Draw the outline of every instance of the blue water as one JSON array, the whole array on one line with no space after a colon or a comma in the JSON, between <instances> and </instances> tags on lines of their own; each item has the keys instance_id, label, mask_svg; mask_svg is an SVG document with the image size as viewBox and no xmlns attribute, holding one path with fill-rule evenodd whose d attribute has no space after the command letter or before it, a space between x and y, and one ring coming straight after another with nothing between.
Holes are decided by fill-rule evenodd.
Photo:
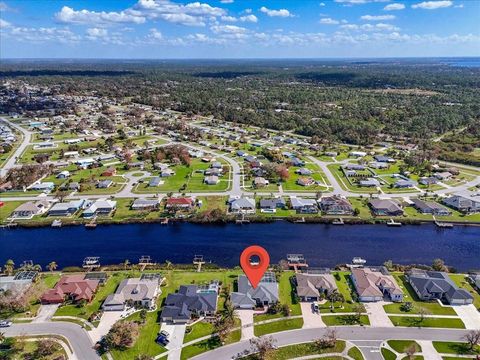
<instances>
[{"instance_id":1,"label":"blue water","mask_svg":"<svg viewBox=\"0 0 480 360\"><path fill-rule=\"evenodd\" d=\"M270 253L272 263L276 263L288 253L303 253L312 266L333 266L351 261L354 256L361 256L371 264L380 264L389 259L401 264L421 263L430 264L433 259L438 257L460 270L480 269L480 227L462 227L440 230L432 225L410 226L392 228L382 225L353 225L339 226L319 224L296 224L280 221L276 223L240 225L200 225L184 223L165 226L157 224L100 225L94 230L87 230L81 226L56 229L49 228L0 230L0 265L11 257L17 264L30 259L43 266L54 260L61 266L80 265L85 256L100 256L102 264L119 263L127 259L136 263L141 255L149 255L157 262L191 263L194 254L203 254L206 259L223 266L238 266L240 253L247 245L256 244L264 246Z\"/></svg>"},{"instance_id":2,"label":"blue water","mask_svg":"<svg viewBox=\"0 0 480 360\"><path fill-rule=\"evenodd\" d=\"M476 68L480 67L480 61L460 61L456 62L448 63L448 65L452 66L463 67L467 67Z\"/></svg>"}]
</instances>

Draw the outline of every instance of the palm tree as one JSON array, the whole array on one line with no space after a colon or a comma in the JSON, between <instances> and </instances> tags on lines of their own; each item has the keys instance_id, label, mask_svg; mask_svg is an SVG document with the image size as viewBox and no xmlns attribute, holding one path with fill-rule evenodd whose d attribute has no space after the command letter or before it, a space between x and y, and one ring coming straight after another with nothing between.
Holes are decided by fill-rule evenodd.
<instances>
[{"instance_id":1,"label":"palm tree","mask_svg":"<svg viewBox=\"0 0 480 360\"><path fill-rule=\"evenodd\" d=\"M13 273L15 264L13 260L12 259L8 259L5 264L4 267L4 272L8 275L12 275Z\"/></svg>"},{"instance_id":2,"label":"palm tree","mask_svg":"<svg viewBox=\"0 0 480 360\"><path fill-rule=\"evenodd\" d=\"M124 259L123 266L124 266L124 270L126 270L128 266L130 263L130 262L127 258L125 261Z\"/></svg>"},{"instance_id":3,"label":"palm tree","mask_svg":"<svg viewBox=\"0 0 480 360\"><path fill-rule=\"evenodd\" d=\"M229 321L228 322L233 324L238 317L238 314L236 310L230 301L227 300L224 305L224 309L222 313L222 316L225 321Z\"/></svg>"},{"instance_id":4,"label":"palm tree","mask_svg":"<svg viewBox=\"0 0 480 360\"><path fill-rule=\"evenodd\" d=\"M0 344L4 342L5 338L6 338L3 332L0 332Z\"/></svg>"},{"instance_id":5,"label":"palm tree","mask_svg":"<svg viewBox=\"0 0 480 360\"><path fill-rule=\"evenodd\" d=\"M50 262L47 266L47 269L51 272L55 271L56 270L58 266L56 262L54 261Z\"/></svg>"},{"instance_id":6,"label":"palm tree","mask_svg":"<svg viewBox=\"0 0 480 360\"><path fill-rule=\"evenodd\" d=\"M34 271L41 272L42 270L42 268L40 264L37 264L33 265L31 269Z\"/></svg>"},{"instance_id":7,"label":"palm tree","mask_svg":"<svg viewBox=\"0 0 480 360\"><path fill-rule=\"evenodd\" d=\"M168 271L169 270L173 268L173 263L171 261L167 260L165 260L165 265Z\"/></svg>"},{"instance_id":8,"label":"palm tree","mask_svg":"<svg viewBox=\"0 0 480 360\"><path fill-rule=\"evenodd\" d=\"M344 300L344 298L342 294L335 290L329 294L328 293L327 298L330 302L330 309L333 310L334 308L334 303L337 302L343 302Z\"/></svg>"}]
</instances>

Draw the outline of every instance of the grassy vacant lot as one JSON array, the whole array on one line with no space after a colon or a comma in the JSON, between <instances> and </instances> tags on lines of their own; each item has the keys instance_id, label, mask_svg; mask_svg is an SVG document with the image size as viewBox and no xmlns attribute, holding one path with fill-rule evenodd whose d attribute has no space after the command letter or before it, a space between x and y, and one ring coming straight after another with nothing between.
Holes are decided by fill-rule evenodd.
<instances>
[{"instance_id":1,"label":"grassy vacant lot","mask_svg":"<svg viewBox=\"0 0 480 360\"><path fill-rule=\"evenodd\" d=\"M286 346L280 347L274 351L272 358L276 360L286 360L299 357L328 354L340 353L344 351L346 345L344 341L338 340L335 346L330 348L321 349L315 346L313 342L304 343ZM247 357L244 359L251 359L251 357Z\"/></svg>"},{"instance_id":2,"label":"grassy vacant lot","mask_svg":"<svg viewBox=\"0 0 480 360\"><path fill-rule=\"evenodd\" d=\"M327 316L322 316L322 320L327 326L331 326L354 325L370 325L370 323L369 319L367 315L361 315L358 323L353 315L329 315Z\"/></svg>"},{"instance_id":3,"label":"grassy vacant lot","mask_svg":"<svg viewBox=\"0 0 480 360\"><path fill-rule=\"evenodd\" d=\"M290 278L294 275L294 271L287 271L281 273L279 284L279 302L282 304L287 304L291 310L289 314L293 316L297 315L301 315L301 308L299 303L295 299L295 290L291 283ZM254 316L254 322L264 321L265 320L283 317L284 314L278 313L273 315L268 314L258 315Z\"/></svg>"},{"instance_id":4,"label":"grassy vacant lot","mask_svg":"<svg viewBox=\"0 0 480 360\"><path fill-rule=\"evenodd\" d=\"M456 285L468 291L474 298L474 304L477 309L479 309L480 307L480 295L472 286L467 280L464 274L449 274L450 278L454 281Z\"/></svg>"},{"instance_id":5,"label":"grassy vacant lot","mask_svg":"<svg viewBox=\"0 0 480 360\"><path fill-rule=\"evenodd\" d=\"M302 328L303 324L303 318L295 318L293 319L280 320L264 324L254 326L254 332L255 336L261 336L267 334L283 331Z\"/></svg>"},{"instance_id":6,"label":"grassy vacant lot","mask_svg":"<svg viewBox=\"0 0 480 360\"><path fill-rule=\"evenodd\" d=\"M465 326L461 319L451 318L426 318L422 321L419 317L410 317L390 316L389 318L395 326L416 327L423 327L446 328L453 328L464 329Z\"/></svg>"},{"instance_id":7,"label":"grassy vacant lot","mask_svg":"<svg viewBox=\"0 0 480 360\"><path fill-rule=\"evenodd\" d=\"M480 354L480 347L478 344L473 350L469 350L469 347L467 343L457 342L447 342L433 341L433 345L437 352L443 354L469 355Z\"/></svg>"},{"instance_id":8,"label":"grassy vacant lot","mask_svg":"<svg viewBox=\"0 0 480 360\"><path fill-rule=\"evenodd\" d=\"M402 289L404 293L404 301L413 303L413 309L408 313L414 314L418 314L420 311L422 309L433 315L457 315L452 307L445 307L441 306L438 302L424 302L419 300L416 294L413 289L407 281L405 275L398 273L394 273L393 275L398 284ZM394 304L385 305L384 308L387 313L394 314L406 314L401 309L401 303L396 303Z\"/></svg>"},{"instance_id":9,"label":"grassy vacant lot","mask_svg":"<svg viewBox=\"0 0 480 360\"><path fill-rule=\"evenodd\" d=\"M313 174L304 176L294 173L301 168L292 166L289 169L289 177L286 181L282 183L282 186L285 191L308 192L313 192L324 191L328 188L326 186L314 185L307 187L299 185L296 183L299 178L304 177L310 177L317 181L328 185L328 181L326 177L321 170L316 164L310 163L306 163L304 168L311 170Z\"/></svg>"},{"instance_id":10,"label":"grassy vacant lot","mask_svg":"<svg viewBox=\"0 0 480 360\"><path fill-rule=\"evenodd\" d=\"M421 352L422 350L421 346L416 342L413 340L391 340L387 342L390 347L394 350L399 353L404 353L406 349L413 345L416 347L416 352Z\"/></svg>"},{"instance_id":11,"label":"grassy vacant lot","mask_svg":"<svg viewBox=\"0 0 480 360\"><path fill-rule=\"evenodd\" d=\"M212 350L218 347L240 341L241 335L241 329L231 332L227 338L224 344L221 343L218 337L214 337L188 346L183 348L181 354L181 360L185 360L190 359L195 356L204 352Z\"/></svg>"},{"instance_id":12,"label":"grassy vacant lot","mask_svg":"<svg viewBox=\"0 0 480 360\"><path fill-rule=\"evenodd\" d=\"M132 276L134 273L124 272L116 272L110 275L105 285L99 287L95 296L91 303L84 306L70 305L62 306L56 311L55 316L73 316L83 318L88 320L90 316L94 313L99 310L101 305L107 296L115 291L119 284L122 280Z\"/></svg>"},{"instance_id":13,"label":"grassy vacant lot","mask_svg":"<svg viewBox=\"0 0 480 360\"><path fill-rule=\"evenodd\" d=\"M26 337L21 340L18 338L5 338L1 346L7 349L12 345L16 343L22 342L23 346L22 350L11 354L11 358L8 351L4 351L0 350L0 355L6 355L5 359L33 359L52 360L56 359L63 358L67 359L68 357L65 351L60 344L56 343L55 342L53 354L46 356L42 356L36 353L38 346L38 341L24 341L28 339L30 340L37 339L39 340L43 337L35 337Z\"/></svg>"}]
</instances>

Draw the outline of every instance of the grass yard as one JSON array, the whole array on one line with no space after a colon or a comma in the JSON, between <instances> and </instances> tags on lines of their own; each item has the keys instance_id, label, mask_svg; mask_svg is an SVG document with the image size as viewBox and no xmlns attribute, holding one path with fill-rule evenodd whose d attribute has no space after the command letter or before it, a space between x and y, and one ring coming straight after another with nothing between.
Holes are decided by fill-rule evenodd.
<instances>
[{"instance_id":1,"label":"grass yard","mask_svg":"<svg viewBox=\"0 0 480 360\"><path fill-rule=\"evenodd\" d=\"M204 352L212 350L221 346L229 344L240 341L241 335L241 329L231 332L227 338L224 345L221 343L218 337L214 337L189 346L183 348L181 354L181 360L186 360L191 358Z\"/></svg>"},{"instance_id":2,"label":"grass yard","mask_svg":"<svg viewBox=\"0 0 480 360\"><path fill-rule=\"evenodd\" d=\"M411 317L389 316L394 326L415 327L425 327L442 328L446 328L465 329L465 326L461 319L451 318L425 318L421 321L420 317Z\"/></svg>"},{"instance_id":3,"label":"grass yard","mask_svg":"<svg viewBox=\"0 0 480 360\"><path fill-rule=\"evenodd\" d=\"M399 353L404 353L406 349L413 345L415 346L416 350L415 352L422 352L422 348L421 347L418 343L413 340L391 340L387 342L390 347L394 350Z\"/></svg>"},{"instance_id":4,"label":"grass yard","mask_svg":"<svg viewBox=\"0 0 480 360\"><path fill-rule=\"evenodd\" d=\"M274 351L272 355L272 359L279 360L286 360L295 358L299 357L303 357L315 355L331 354L338 353L342 353L346 347L345 341L337 340L335 346L329 348L321 349L315 346L313 342L304 343L280 347ZM250 359L253 357L249 356L244 359Z\"/></svg>"},{"instance_id":5,"label":"grass yard","mask_svg":"<svg viewBox=\"0 0 480 360\"><path fill-rule=\"evenodd\" d=\"M339 313L352 312L355 305L352 298L352 291L349 284L350 284L349 272L334 272L334 276L339 293L343 295L345 302L343 303L334 303L334 307L333 312L330 308L330 301L320 306L320 313L332 313L330 312Z\"/></svg>"},{"instance_id":6,"label":"grass yard","mask_svg":"<svg viewBox=\"0 0 480 360\"><path fill-rule=\"evenodd\" d=\"M480 354L480 345L477 345L473 350L469 350L467 343L459 342L446 342L434 341L432 343L437 352L443 354L467 355L471 355Z\"/></svg>"},{"instance_id":7,"label":"grass yard","mask_svg":"<svg viewBox=\"0 0 480 360\"><path fill-rule=\"evenodd\" d=\"M308 192L314 192L323 191L327 190L328 181L325 175L317 165L312 163L306 163L304 168L308 169L312 171L312 175L301 175L294 173L298 170L302 168L293 166L289 167L289 177L286 181L282 183L282 187L285 191ZM311 178L322 183L327 186L317 185L316 184L307 187L299 185L295 182L302 177Z\"/></svg>"},{"instance_id":8,"label":"grass yard","mask_svg":"<svg viewBox=\"0 0 480 360\"><path fill-rule=\"evenodd\" d=\"M16 208L22 204L26 202L24 201L7 201L9 202L4 202L4 204L0 209L0 222L2 222L2 223L7 221L7 219Z\"/></svg>"},{"instance_id":9,"label":"grass yard","mask_svg":"<svg viewBox=\"0 0 480 360\"><path fill-rule=\"evenodd\" d=\"M184 339L184 343L186 343L196 339L199 338L212 334L214 330L214 325L208 322L202 321L198 322L191 326L187 326L187 328Z\"/></svg>"},{"instance_id":10,"label":"grass yard","mask_svg":"<svg viewBox=\"0 0 480 360\"><path fill-rule=\"evenodd\" d=\"M38 342L42 337L35 337L22 337L22 341L20 338L5 338L2 344L2 348L8 349L6 350L0 350L0 355L6 355L5 359L19 360L22 359L33 359L52 360L60 358L68 358L67 354L61 345L55 342L53 349L53 354L46 356L42 356L36 353L38 346ZM16 346L13 344L22 342L24 345L22 350L13 352L9 351L10 346ZM28 339L39 339L36 341L25 341Z\"/></svg>"},{"instance_id":11,"label":"grass yard","mask_svg":"<svg viewBox=\"0 0 480 360\"><path fill-rule=\"evenodd\" d=\"M354 316L352 315L324 315L323 317L322 315L322 320L327 326L360 325L370 325L370 323L369 319L367 315L361 315L358 323Z\"/></svg>"},{"instance_id":12,"label":"grass yard","mask_svg":"<svg viewBox=\"0 0 480 360\"><path fill-rule=\"evenodd\" d=\"M384 359L387 360L396 360L397 357L395 353L394 353L388 349L385 348L381 348L381 353Z\"/></svg>"},{"instance_id":13,"label":"grass yard","mask_svg":"<svg viewBox=\"0 0 480 360\"><path fill-rule=\"evenodd\" d=\"M364 360L364 357L362 353L359 348L355 347L353 347L349 349L347 355L355 360Z\"/></svg>"},{"instance_id":14,"label":"grass yard","mask_svg":"<svg viewBox=\"0 0 480 360\"><path fill-rule=\"evenodd\" d=\"M298 329L303 326L303 318L295 318L293 319L281 320L268 323L254 326L254 332L255 336L261 336L267 334L284 331L289 330Z\"/></svg>"}]
</instances>

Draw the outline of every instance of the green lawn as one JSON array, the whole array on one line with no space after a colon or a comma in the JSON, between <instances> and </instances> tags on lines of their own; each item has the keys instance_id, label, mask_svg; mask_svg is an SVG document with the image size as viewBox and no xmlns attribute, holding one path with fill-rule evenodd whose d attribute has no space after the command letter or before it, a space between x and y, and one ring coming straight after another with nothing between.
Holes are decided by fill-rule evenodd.
<instances>
[{"instance_id":1,"label":"green lawn","mask_svg":"<svg viewBox=\"0 0 480 360\"><path fill-rule=\"evenodd\" d=\"M325 354L342 353L344 350L346 345L344 341L338 340L334 347L326 348L322 349L317 347L313 342L304 343L280 347L274 351L272 355L272 359L279 360L286 360L294 358L308 356ZM249 356L244 359L249 359L253 358Z\"/></svg>"},{"instance_id":2,"label":"green lawn","mask_svg":"<svg viewBox=\"0 0 480 360\"><path fill-rule=\"evenodd\" d=\"M421 347L418 343L413 340L391 340L387 342L390 347L394 350L399 353L404 353L406 349L413 345L416 347L416 351L417 353L422 351Z\"/></svg>"},{"instance_id":3,"label":"green lawn","mask_svg":"<svg viewBox=\"0 0 480 360\"><path fill-rule=\"evenodd\" d=\"M181 360L186 360L191 358L204 352L212 350L221 346L229 344L240 341L241 335L241 329L234 331L230 333L224 344L221 343L218 337L214 337L189 346L183 348L181 354Z\"/></svg>"},{"instance_id":4,"label":"green lawn","mask_svg":"<svg viewBox=\"0 0 480 360\"><path fill-rule=\"evenodd\" d=\"M198 322L192 326L187 326L186 334L185 335L184 339L184 343L186 343L196 339L199 338L212 334L214 330L214 327L212 323L201 321L203 322Z\"/></svg>"},{"instance_id":5,"label":"green lawn","mask_svg":"<svg viewBox=\"0 0 480 360\"><path fill-rule=\"evenodd\" d=\"M293 319L281 320L264 324L254 326L254 332L255 336L261 336L267 334L301 328L303 325L303 318L295 318Z\"/></svg>"},{"instance_id":6,"label":"green lawn","mask_svg":"<svg viewBox=\"0 0 480 360\"><path fill-rule=\"evenodd\" d=\"M424 318L423 322L419 317L410 317L390 316L389 318L395 326L416 327L423 327L446 328L451 328L464 329L465 326L461 319L451 318Z\"/></svg>"},{"instance_id":7,"label":"green lawn","mask_svg":"<svg viewBox=\"0 0 480 360\"><path fill-rule=\"evenodd\" d=\"M282 183L282 187L285 191L308 192L312 192L325 191L329 184L327 179L325 175L317 165L312 163L306 163L304 168L311 170L313 174L304 176L294 173L301 168L293 166L289 167L289 177L286 181ZM299 185L295 182L302 177L306 177L311 178L322 183L327 186L315 185L309 186L307 187Z\"/></svg>"},{"instance_id":8,"label":"green lawn","mask_svg":"<svg viewBox=\"0 0 480 360\"><path fill-rule=\"evenodd\" d=\"M22 204L26 202L24 201L7 201L9 202L4 202L4 204L0 209L0 222L5 222L7 219L16 208Z\"/></svg>"},{"instance_id":9,"label":"green lawn","mask_svg":"<svg viewBox=\"0 0 480 360\"><path fill-rule=\"evenodd\" d=\"M446 342L434 341L432 343L437 352L443 354L467 355L474 354L480 354L480 345L478 345L472 350L468 350L468 343L458 342Z\"/></svg>"},{"instance_id":10,"label":"green lawn","mask_svg":"<svg viewBox=\"0 0 480 360\"><path fill-rule=\"evenodd\" d=\"M355 360L364 360L364 357L362 353L359 348L355 347L353 347L349 349L347 355L354 359Z\"/></svg>"},{"instance_id":11,"label":"green lawn","mask_svg":"<svg viewBox=\"0 0 480 360\"><path fill-rule=\"evenodd\" d=\"M328 326L332 326L353 325L357 325L358 323L352 315L329 315L327 316L322 316L322 321ZM360 324L363 325L370 325L370 323L369 319L367 315L361 315L360 318Z\"/></svg>"},{"instance_id":12,"label":"green lawn","mask_svg":"<svg viewBox=\"0 0 480 360\"><path fill-rule=\"evenodd\" d=\"M381 348L381 353L384 359L387 360L396 360L396 354L395 354L391 351L390 350L385 348Z\"/></svg>"}]
</instances>

